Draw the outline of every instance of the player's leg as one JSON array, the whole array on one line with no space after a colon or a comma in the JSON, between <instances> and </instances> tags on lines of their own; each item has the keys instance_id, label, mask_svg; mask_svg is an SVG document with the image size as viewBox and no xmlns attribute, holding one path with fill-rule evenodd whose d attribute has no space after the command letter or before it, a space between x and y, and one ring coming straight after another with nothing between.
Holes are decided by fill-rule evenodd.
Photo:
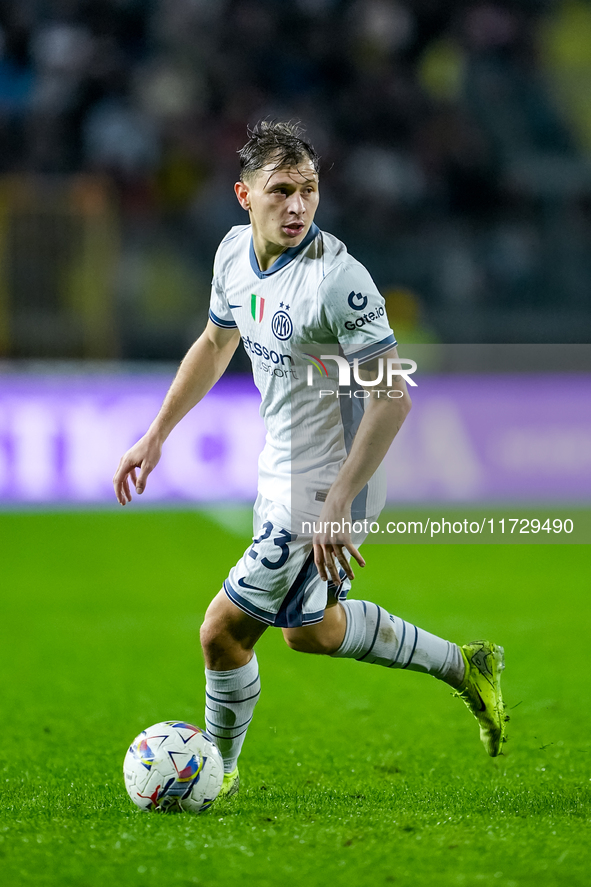
<instances>
[{"instance_id":1,"label":"player's leg","mask_svg":"<svg viewBox=\"0 0 591 887\"><path fill-rule=\"evenodd\" d=\"M255 643L269 625L302 624L301 606L307 584L313 573L313 563L310 559L310 546L300 542L290 530L290 514L288 509L259 495L254 509L253 540L237 563L230 571L221 591L209 607L201 633L202 644L206 663L206 726L218 744L224 760L225 777L222 794L234 793L237 785L237 760L260 693L257 659L253 652ZM317 607L316 619L321 617L326 598Z\"/></svg>"},{"instance_id":2,"label":"player's leg","mask_svg":"<svg viewBox=\"0 0 591 887\"><path fill-rule=\"evenodd\" d=\"M334 598L330 598L327 604L322 621L317 623L295 628L283 628L282 630L285 641L290 648L298 652L322 655L332 655L342 644L345 635L347 623L345 611L339 602Z\"/></svg>"},{"instance_id":3,"label":"player's leg","mask_svg":"<svg viewBox=\"0 0 591 887\"><path fill-rule=\"evenodd\" d=\"M428 673L458 689L464 678L465 666L460 647L429 633L391 614L372 602L352 600L346 600L327 607L323 621L314 625L283 630L285 640L291 648L302 652L317 653L377 664L390 668L400 668Z\"/></svg>"},{"instance_id":4,"label":"player's leg","mask_svg":"<svg viewBox=\"0 0 591 887\"><path fill-rule=\"evenodd\" d=\"M479 641L462 647L437 637L391 614L371 601L344 600L327 608L321 623L300 628L283 629L285 640L291 648L303 652L329 655L387 667L412 670L430 674L455 688L479 723L481 740L489 755L495 756L500 753L505 737L506 714L500 687L500 676L504 666L503 649L487 641Z\"/></svg>"},{"instance_id":5,"label":"player's leg","mask_svg":"<svg viewBox=\"0 0 591 887\"><path fill-rule=\"evenodd\" d=\"M228 597L224 591L220 591L209 605L199 633L206 666L210 670L223 671L237 669L247 664L253 656L253 648L268 626L237 607Z\"/></svg>"},{"instance_id":6,"label":"player's leg","mask_svg":"<svg viewBox=\"0 0 591 887\"><path fill-rule=\"evenodd\" d=\"M237 762L260 692L260 684L257 658L253 648L267 626L241 610L230 601L222 590L214 599L207 610L200 634L201 642L206 666L206 694L205 721L207 730L214 738L223 757L225 776L221 794L227 796L235 793L239 786Z\"/></svg>"}]
</instances>

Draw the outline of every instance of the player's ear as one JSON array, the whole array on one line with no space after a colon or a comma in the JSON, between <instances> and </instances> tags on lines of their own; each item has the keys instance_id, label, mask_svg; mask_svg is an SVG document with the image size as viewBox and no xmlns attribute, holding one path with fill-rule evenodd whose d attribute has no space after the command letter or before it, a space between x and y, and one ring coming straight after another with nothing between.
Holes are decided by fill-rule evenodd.
<instances>
[{"instance_id":1,"label":"player's ear","mask_svg":"<svg viewBox=\"0 0 591 887\"><path fill-rule=\"evenodd\" d=\"M250 208L249 192L249 188L247 184L241 181L235 183L234 189L238 200L242 208L248 211Z\"/></svg>"}]
</instances>

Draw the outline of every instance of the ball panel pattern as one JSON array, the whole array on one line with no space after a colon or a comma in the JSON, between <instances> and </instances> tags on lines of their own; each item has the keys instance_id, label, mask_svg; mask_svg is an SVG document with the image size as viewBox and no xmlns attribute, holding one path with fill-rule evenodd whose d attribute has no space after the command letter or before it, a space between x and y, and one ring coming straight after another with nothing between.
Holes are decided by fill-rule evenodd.
<instances>
[{"instance_id":1,"label":"ball panel pattern","mask_svg":"<svg viewBox=\"0 0 591 887\"><path fill-rule=\"evenodd\" d=\"M185 810L197 813L207 810L213 803L220 791L223 779L223 763L219 750L209 735L199 728L183 721L168 721L158 723L143 731L131 744L125 758L123 768L126 789L132 801L142 810L173 811Z\"/></svg>"}]
</instances>

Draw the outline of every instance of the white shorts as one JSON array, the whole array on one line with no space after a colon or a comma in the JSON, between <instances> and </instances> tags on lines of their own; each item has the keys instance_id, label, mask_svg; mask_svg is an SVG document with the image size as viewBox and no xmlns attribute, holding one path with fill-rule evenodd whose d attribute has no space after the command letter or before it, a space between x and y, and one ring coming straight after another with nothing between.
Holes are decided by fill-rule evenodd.
<instances>
[{"instance_id":1,"label":"white shorts","mask_svg":"<svg viewBox=\"0 0 591 887\"><path fill-rule=\"evenodd\" d=\"M321 580L314 563L312 537L293 534L291 514L287 508L259 495L254 506L253 523L254 535L252 544L231 570L223 588L230 600L242 610L263 623L278 627L299 627L322 621L329 597L345 600L351 587L350 581L340 567L341 581L339 585ZM367 536L364 532L351 534L353 544L358 548ZM310 521L319 521L317 516L309 516Z\"/></svg>"}]
</instances>

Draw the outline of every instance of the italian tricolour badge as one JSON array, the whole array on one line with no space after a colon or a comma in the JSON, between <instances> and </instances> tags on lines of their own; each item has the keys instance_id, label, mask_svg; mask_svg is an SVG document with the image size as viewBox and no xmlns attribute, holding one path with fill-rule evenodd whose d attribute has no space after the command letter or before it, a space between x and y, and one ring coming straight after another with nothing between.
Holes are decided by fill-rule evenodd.
<instances>
[{"instance_id":1,"label":"italian tricolour badge","mask_svg":"<svg viewBox=\"0 0 591 887\"><path fill-rule=\"evenodd\" d=\"M262 321L263 317L265 300L261 297L253 294L251 296L251 313L254 320L259 323Z\"/></svg>"}]
</instances>

